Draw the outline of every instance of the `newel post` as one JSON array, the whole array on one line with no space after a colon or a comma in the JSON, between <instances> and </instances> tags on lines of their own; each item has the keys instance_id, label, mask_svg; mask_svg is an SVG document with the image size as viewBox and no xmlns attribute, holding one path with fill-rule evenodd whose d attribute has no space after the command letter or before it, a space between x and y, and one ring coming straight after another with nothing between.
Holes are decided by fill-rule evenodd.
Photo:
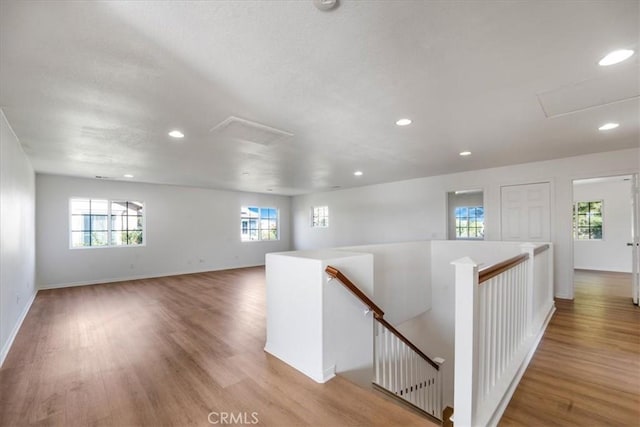
<instances>
[{"instance_id":1,"label":"newel post","mask_svg":"<svg viewBox=\"0 0 640 427\"><path fill-rule=\"evenodd\" d=\"M535 279L535 250L536 246L532 243L525 243L520 246L522 253L526 253L529 255L528 266L526 273L526 309L527 311L526 316L527 322L526 329L527 337L533 332L534 308L534 287L536 282Z\"/></svg>"},{"instance_id":2,"label":"newel post","mask_svg":"<svg viewBox=\"0 0 640 427\"><path fill-rule=\"evenodd\" d=\"M479 355L478 351L479 301L478 264L470 258L466 257L452 262L455 267L455 345L454 378L454 400L455 424L463 426L470 426L475 425L474 421L477 411L477 394Z\"/></svg>"}]
</instances>

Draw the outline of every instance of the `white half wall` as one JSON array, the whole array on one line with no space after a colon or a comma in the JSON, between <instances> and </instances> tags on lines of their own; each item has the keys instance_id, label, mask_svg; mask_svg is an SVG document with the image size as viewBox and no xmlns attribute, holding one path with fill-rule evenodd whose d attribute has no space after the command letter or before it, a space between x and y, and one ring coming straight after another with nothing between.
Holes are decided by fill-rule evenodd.
<instances>
[{"instance_id":1,"label":"white half wall","mask_svg":"<svg viewBox=\"0 0 640 427\"><path fill-rule=\"evenodd\" d=\"M47 288L96 283L260 265L265 264L265 253L289 250L291 238L290 227L290 197L176 186L76 178L38 174L36 178L37 282L41 288ZM145 203L146 245L138 247L69 249L69 199L73 197L139 200ZM280 213L280 241L240 242L240 209L246 205L278 208Z\"/></svg>"},{"instance_id":2,"label":"white half wall","mask_svg":"<svg viewBox=\"0 0 640 427\"><path fill-rule=\"evenodd\" d=\"M502 186L542 182L551 182L551 240L554 245L555 267L555 296L563 298L573 298L572 188L574 179L590 177L626 174L638 171L639 148L617 151L444 175L335 191L295 196L292 203L292 217L294 233L293 247L298 250L420 240L445 239L447 232L447 192L463 189L482 189L484 193L485 219L485 240L497 240L501 239L500 220L500 190ZM329 227L323 229L311 228L308 220L310 206L328 205L330 214Z\"/></svg>"},{"instance_id":3,"label":"white half wall","mask_svg":"<svg viewBox=\"0 0 640 427\"><path fill-rule=\"evenodd\" d=\"M604 209L603 216L603 240L574 240L574 268L607 271L626 272L630 273L632 269L632 248L627 246L627 242L631 242L631 182L620 179L613 181L584 183L574 185L574 202L595 201L602 200Z\"/></svg>"},{"instance_id":4,"label":"white half wall","mask_svg":"<svg viewBox=\"0 0 640 427\"><path fill-rule=\"evenodd\" d=\"M1 366L26 315L37 292L35 284L35 176L34 171L17 138L11 129L3 113L0 109L0 366Z\"/></svg>"},{"instance_id":5,"label":"white half wall","mask_svg":"<svg viewBox=\"0 0 640 427\"><path fill-rule=\"evenodd\" d=\"M332 250L268 253L266 267L267 297L267 339L265 350L320 383L326 382L338 372L358 379L363 373L369 383L372 377L373 351L373 313L364 313L365 305L337 280L327 281L326 267L330 265L340 270L357 284L361 291L371 298L373 291L373 255Z\"/></svg>"}]
</instances>

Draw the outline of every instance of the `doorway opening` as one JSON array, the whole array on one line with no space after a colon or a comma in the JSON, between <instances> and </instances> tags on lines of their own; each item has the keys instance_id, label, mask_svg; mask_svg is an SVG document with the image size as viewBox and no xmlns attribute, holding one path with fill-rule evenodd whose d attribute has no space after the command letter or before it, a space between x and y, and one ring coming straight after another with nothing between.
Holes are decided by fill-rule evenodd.
<instances>
[{"instance_id":1,"label":"doorway opening","mask_svg":"<svg viewBox=\"0 0 640 427\"><path fill-rule=\"evenodd\" d=\"M638 292L637 287L637 246L638 242L637 233L637 195L634 202L634 190L637 194L636 182L638 176L629 174L612 176L577 179L573 181L573 270L611 273L615 274L627 282L628 293L637 305Z\"/></svg>"}]
</instances>

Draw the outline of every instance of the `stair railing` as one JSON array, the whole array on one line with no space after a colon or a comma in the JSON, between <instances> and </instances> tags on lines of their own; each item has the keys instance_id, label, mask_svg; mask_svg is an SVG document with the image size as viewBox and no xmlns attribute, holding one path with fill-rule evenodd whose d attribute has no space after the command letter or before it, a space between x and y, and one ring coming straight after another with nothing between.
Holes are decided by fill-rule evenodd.
<instances>
[{"instance_id":1,"label":"stair railing","mask_svg":"<svg viewBox=\"0 0 640 427\"><path fill-rule=\"evenodd\" d=\"M340 270L328 265L325 271L331 278L339 281L373 312L374 321L374 386L387 394L399 399L410 406L438 422L443 420L443 398L442 376L440 368L445 359L438 358L431 359L400 332L384 319L384 312L350 280Z\"/></svg>"},{"instance_id":2,"label":"stair railing","mask_svg":"<svg viewBox=\"0 0 640 427\"><path fill-rule=\"evenodd\" d=\"M454 391L455 423L466 426L490 426L497 425L535 349L554 310L553 295L553 257L551 244L538 245L527 243L521 245L521 254L482 269L474 260L467 257L452 262L456 268L455 309L455 372Z\"/></svg>"}]
</instances>

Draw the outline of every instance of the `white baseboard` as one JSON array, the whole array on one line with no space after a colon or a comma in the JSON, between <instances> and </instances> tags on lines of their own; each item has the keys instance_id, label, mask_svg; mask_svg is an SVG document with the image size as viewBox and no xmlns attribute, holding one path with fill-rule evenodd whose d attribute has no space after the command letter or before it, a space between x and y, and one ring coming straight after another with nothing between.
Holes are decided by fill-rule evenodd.
<instances>
[{"instance_id":1,"label":"white baseboard","mask_svg":"<svg viewBox=\"0 0 640 427\"><path fill-rule=\"evenodd\" d=\"M55 289L80 286L114 283L135 280L148 279L162 277L166 277L182 275L202 273L214 271L219 271L233 269L262 266L265 264L257 264L253 265L246 265L229 267L225 267L217 269L213 269L209 268L200 270L193 270L178 272L167 272L155 274L147 274L127 276L123 277L107 278L85 281L81 281L53 284L41 284L37 287L41 290Z\"/></svg>"},{"instance_id":2,"label":"white baseboard","mask_svg":"<svg viewBox=\"0 0 640 427\"><path fill-rule=\"evenodd\" d=\"M286 357L280 354L268 345L270 344L268 343L264 346L264 351L275 357L296 370L318 383L325 383L331 379L335 377L335 365L321 372L311 372L307 370L303 370L293 362Z\"/></svg>"},{"instance_id":3,"label":"white baseboard","mask_svg":"<svg viewBox=\"0 0 640 427\"><path fill-rule=\"evenodd\" d=\"M37 289L30 298L25 306L9 336L7 341L0 351L0 368L1 368L6 358L22 324L28 313L34 301L37 294Z\"/></svg>"}]
</instances>

